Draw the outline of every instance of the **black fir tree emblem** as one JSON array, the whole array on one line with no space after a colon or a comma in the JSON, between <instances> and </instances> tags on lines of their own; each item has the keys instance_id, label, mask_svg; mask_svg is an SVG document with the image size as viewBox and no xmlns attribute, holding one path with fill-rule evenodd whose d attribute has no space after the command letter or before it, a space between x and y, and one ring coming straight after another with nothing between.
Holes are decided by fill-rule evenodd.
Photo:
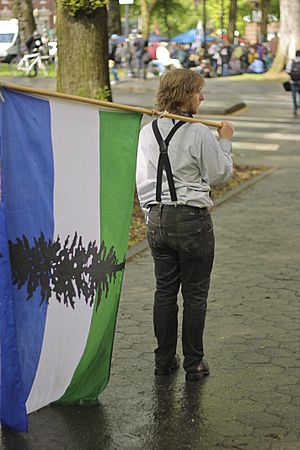
<instances>
[{"instance_id":1,"label":"black fir tree emblem","mask_svg":"<svg viewBox=\"0 0 300 450\"><path fill-rule=\"evenodd\" d=\"M27 300L31 298L36 290L40 287L41 299L41 304L45 301L49 301L51 295L55 294L57 300L74 309L76 297L83 296L87 305L92 306L97 294L96 310L99 307L102 293L108 294L110 282L116 279L116 274L124 268L125 262L119 263L113 246L107 251L104 241L102 241L99 250L95 242L89 242L87 249L82 245L82 237L75 232L73 239L68 236L62 246L58 235L56 241L46 240L42 232L38 238L34 237L34 245L30 246L28 239L23 235L22 239L17 238L15 243L9 240L9 246L11 261L13 282L19 289L27 283Z\"/></svg>"}]
</instances>

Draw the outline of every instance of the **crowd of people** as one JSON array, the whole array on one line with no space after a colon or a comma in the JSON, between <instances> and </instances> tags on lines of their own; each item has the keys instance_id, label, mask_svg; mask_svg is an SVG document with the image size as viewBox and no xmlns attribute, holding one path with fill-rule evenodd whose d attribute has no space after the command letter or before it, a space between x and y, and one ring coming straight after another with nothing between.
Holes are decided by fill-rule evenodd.
<instances>
[{"instance_id":1,"label":"crowd of people","mask_svg":"<svg viewBox=\"0 0 300 450\"><path fill-rule=\"evenodd\" d=\"M264 73L269 69L273 61L274 56L274 52L269 43L250 45L245 42L234 44L218 39L207 43L206 48L199 48L194 43L186 44L178 44L172 41L166 42L149 42L143 38L140 33L133 33L126 39L114 34L111 36L109 50L110 66L114 82L119 81L119 69L124 67L127 77L146 78L153 76L160 75L170 68L186 68L196 70L204 77L213 77L237 75L244 73Z\"/></svg>"}]
</instances>

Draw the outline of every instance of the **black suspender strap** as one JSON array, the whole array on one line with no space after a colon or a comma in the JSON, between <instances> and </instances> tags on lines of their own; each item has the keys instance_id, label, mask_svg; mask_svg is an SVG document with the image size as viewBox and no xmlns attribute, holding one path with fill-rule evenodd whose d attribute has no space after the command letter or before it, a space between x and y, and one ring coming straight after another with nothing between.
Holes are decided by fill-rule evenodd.
<instances>
[{"instance_id":1,"label":"black suspender strap","mask_svg":"<svg viewBox=\"0 0 300 450\"><path fill-rule=\"evenodd\" d=\"M180 127L187 122L181 121L177 122L171 130L165 140L163 140L158 128L157 119L152 122L152 126L154 134L159 145L160 154L159 156L157 172L156 193L156 201L160 203L161 201L162 180L163 170L165 170L167 177L170 193L171 199L173 202L177 202L177 197L174 182L172 171L168 154L168 147L171 140L175 133Z\"/></svg>"}]
</instances>

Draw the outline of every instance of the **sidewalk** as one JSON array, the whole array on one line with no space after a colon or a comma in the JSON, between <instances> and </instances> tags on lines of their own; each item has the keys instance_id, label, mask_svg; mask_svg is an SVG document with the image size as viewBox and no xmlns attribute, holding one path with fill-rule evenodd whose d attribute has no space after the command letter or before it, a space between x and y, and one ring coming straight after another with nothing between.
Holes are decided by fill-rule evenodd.
<instances>
[{"instance_id":1,"label":"sidewalk","mask_svg":"<svg viewBox=\"0 0 300 450\"><path fill-rule=\"evenodd\" d=\"M217 247L215 264L209 300L205 338L206 354L211 366L211 376L201 385L186 386L182 369L170 382L155 383L153 375L152 300L154 282L151 258L148 251L127 264L123 295L118 322L111 382L101 398L101 403L113 413L110 417L114 448L131 449L201 449L234 448L251 450L270 449L300 449L299 376L300 361L298 357L300 320L299 316L300 278L299 260L300 248L299 235L300 217L295 212L295 192L299 192L300 184L297 170L284 169L275 172L213 211Z\"/></svg>"}]
</instances>

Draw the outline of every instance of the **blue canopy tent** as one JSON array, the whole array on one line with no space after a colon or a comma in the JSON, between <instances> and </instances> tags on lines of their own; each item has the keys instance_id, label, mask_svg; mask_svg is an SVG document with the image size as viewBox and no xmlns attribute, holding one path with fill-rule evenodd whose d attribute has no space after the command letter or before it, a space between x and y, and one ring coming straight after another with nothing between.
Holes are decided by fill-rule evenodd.
<instances>
[{"instance_id":1,"label":"blue canopy tent","mask_svg":"<svg viewBox=\"0 0 300 450\"><path fill-rule=\"evenodd\" d=\"M110 40L115 44L119 44L124 43L126 39L125 36L114 34L112 34Z\"/></svg>"},{"instance_id":2,"label":"blue canopy tent","mask_svg":"<svg viewBox=\"0 0 300 450\"><path fill-rule=\"evenodd\" d=\"M178 44L192 44L196 39L197 33L197 29L191 29L186 32L178 35L170 39L171 42L174 42ZM208 35L206 35L206 42L217 40L218 40L218 38ZM203 36L201 40L203 43Z\"/></svg>"},{"instance_id":3,"label":"blue canopy tent","mask_svg":"<svg viewBox=\"0 0 300 450\"><path fill-rule=\"evenodd\" d=\"M155 42L168 42L169 40L169 38L168 37L163 35L159 35L155 33L150 33L148 37L148 42L152 43Z\"/></svg>"}]
</instances>

